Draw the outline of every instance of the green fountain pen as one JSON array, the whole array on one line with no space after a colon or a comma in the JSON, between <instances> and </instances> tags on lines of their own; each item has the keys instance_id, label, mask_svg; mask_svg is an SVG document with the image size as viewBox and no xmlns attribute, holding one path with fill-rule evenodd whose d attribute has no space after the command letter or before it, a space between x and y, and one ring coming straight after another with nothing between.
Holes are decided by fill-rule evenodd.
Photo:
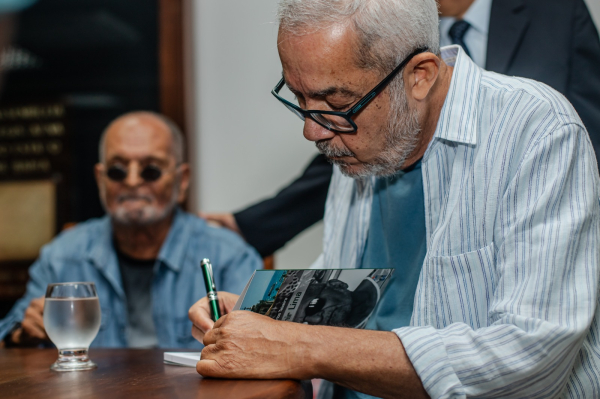
<instances>
[{"instance_id":1,"label":"green fountain pen","mask_svg":"<svg viewBox=\"0 0 600 399\"><path fill-rule=\"evenodd\" d=\"M212 266L209 259L206 258L201 260L201 267L204 279L207 295L209 306L211 313L212 318L215 322L219 319L220 315L219 305L216 286L215 286L212 268Z\"/></svg>"}]
</instances>

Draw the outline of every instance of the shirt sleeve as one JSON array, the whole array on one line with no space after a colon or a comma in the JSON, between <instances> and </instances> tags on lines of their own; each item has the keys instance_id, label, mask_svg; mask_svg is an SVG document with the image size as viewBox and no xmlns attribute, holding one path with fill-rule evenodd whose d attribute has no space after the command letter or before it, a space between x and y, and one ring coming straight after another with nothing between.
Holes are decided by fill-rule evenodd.
<instances>
[{"instance_id":1,"label":"shirt sleeve","mask_svg":"<svg viewBox=\"0 0 600 399\"><path fill-rule=\"evenodd\" d=\"M433 398L495 397L500 398L523 397L554 397L563 391L585 339L598 332L595 322L590 330L598 302L600 210L598 199L598 172L589 140L584 128L577 124L568 124L542 137L523 158L500 200L491 252L484 251L492 256L471 256L470 261L488 263L495 282L488 301L488 320L483 328L474 328L461 321L440 329L429 326L400 328L395 331L429 395ZM444 290L443 282L437 280L435 289Z\"/></svg>"},{"instance_id":2,"label":"shirt sleeve","mask_svg":"<svg viewBox=\"0 0 600 399\"><path fill-rule=\"evenodd\" d=\"M26 287L26 292L24 296L16 302L5 318L0 321L0 340L3 340L16 324L23 320L24 314L31 301L36 298L43 297L45 294L48 282L56 280L52 278L53 273L49 265L49 247L44 247L41 252L40 258L33 263L29 270L29 280Z\"/></svg>"}]
</instances>

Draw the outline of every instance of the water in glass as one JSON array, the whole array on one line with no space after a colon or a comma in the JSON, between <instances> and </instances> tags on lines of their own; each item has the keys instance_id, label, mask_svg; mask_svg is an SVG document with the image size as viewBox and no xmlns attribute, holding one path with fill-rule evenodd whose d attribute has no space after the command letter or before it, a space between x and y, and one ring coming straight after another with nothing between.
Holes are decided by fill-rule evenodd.
<instances>
[{"instance_id":1,"label":"water in glass","mask_svg":"<svg viewBox=\"0 0 600 399\"><path fill-rule=\"evenodd\" d=\"M88 348L98 333L101 321L101 312L98 297L93 283L79 283L67 283L49 284L46 293L43 316L46 332L59 351L59 358L50 368L54 370L61 371L88 370L96 367L96 364L91 361L88 356Z\"/></svg>"},{"instance_id":2,"label":"water in glass","mask_svg":"<svg viewBox=\"0 0 600 399\"><path fill-rule=\"evenodd\" d=\"M56 346L60 349L69 349L74 350L87 349L97 334L100 326L100 307L98 297L94 298L49 298L45 299L44 319L44 326L49 337Z\"/></svg>"}]
</instances>

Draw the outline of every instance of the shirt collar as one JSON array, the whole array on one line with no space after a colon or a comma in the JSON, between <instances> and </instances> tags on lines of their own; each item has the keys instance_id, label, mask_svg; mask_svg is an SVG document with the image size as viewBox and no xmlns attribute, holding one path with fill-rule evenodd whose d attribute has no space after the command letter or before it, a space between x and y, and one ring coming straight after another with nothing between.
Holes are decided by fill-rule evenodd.
<instances>
[{"instance_id":1,"label":"shirt collar","mask_svg":"<svg viewBox=\"0 0 600 399\"><path fill-rule=\"evenodd\" d=\"M441 48L442 59L450 66L454 66L450 86L440 114L434 137L465 144L475 145L477 141L476 125L477 121L477 110L476 103L478 99L481 76L481 70L466 54L460 46L454 45Z\"/></svg>"},{"instance_id":2,"label":"shirt collar","mask_svg":"<svg viewBox=\"0 0 600 399\"><path fill-rule=\"evenodd\" d=\"M118 262L113 242L112 231L112 226L110 217L106 215L101 220L98 230L91 232L90 237L91 245L88 254L89 258L94 265L109 282L121 298L124 298L124 291L122 285Z\"/></svg>"},{"instance_id":3,"label":"shirt collar","mask_svg":"<svg viewBox=\"0 0 600 399\"><path fill-rule=\"evenodd\" d=\"M186 255L186 250L188 247L188 242L193 235L192 228L192 224L188 222L189 215L188 215L177 207L170 230L163 244L159 253L158 258L161 262L174 271L179 272Z\"/></svg>"}]
</instances>

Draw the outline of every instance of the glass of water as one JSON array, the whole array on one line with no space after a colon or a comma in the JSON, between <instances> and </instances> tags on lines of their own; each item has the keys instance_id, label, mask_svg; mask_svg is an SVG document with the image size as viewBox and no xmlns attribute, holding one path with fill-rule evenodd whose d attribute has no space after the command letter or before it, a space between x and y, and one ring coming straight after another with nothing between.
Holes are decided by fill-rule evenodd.
<instances>
[{"instance_id":1,"label":"glass of water","mask_svg":"<svg viewBox=\"0 0 600 399\"><path fill-rule=\"evenodd\" d=\"M60 371L88 370L97 367L88 357L88 348L98 333L101 320L101 312L99 302L94 283L86 282L73 282L71 283L63 283L49 284L46 291L43 316L45 329L50 339L56 346L59 352L58 360L51 366L51 370Z\"/></svg>"}]
</instances>

